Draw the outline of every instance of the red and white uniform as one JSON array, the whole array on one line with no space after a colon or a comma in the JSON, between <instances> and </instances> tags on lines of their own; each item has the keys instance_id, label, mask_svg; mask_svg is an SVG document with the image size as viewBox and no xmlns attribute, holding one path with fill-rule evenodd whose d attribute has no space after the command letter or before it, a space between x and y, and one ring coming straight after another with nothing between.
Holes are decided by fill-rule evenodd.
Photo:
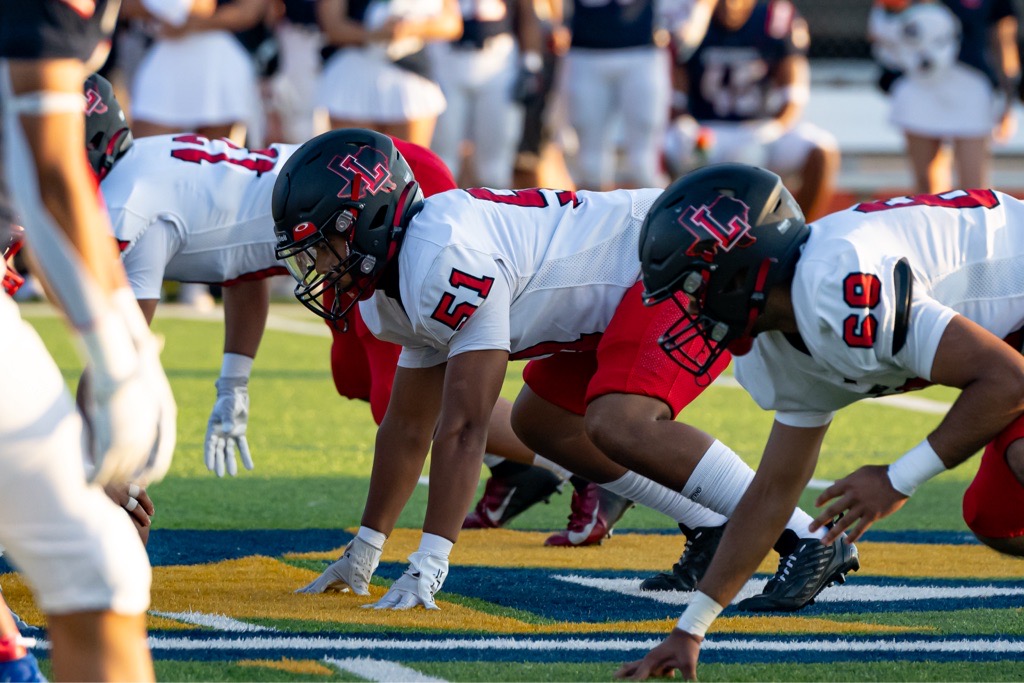
<instances>
[{"instance_id":1,"label":"red and white uniform","mask_svg":"<svg viewBox=\"0 0 1024 683\"><path fill-rule=\"evenodd\" d=\"M807 428L827 424L836 410L863 398L920 388L928 382L940 338L953 316L962 315L1003 339L1024 326L1024 234L1018 228L1024 221L1024 203L995 191L972 190L857 205L815 223L797 266L791 294L801 339L807 350L778 331L757 336L751 353L736 359L736 376L762 408L776 411L777 421ZM989 447L980 472L965 499L965 516L971 528L983 535L1001 537L1024 534L1024 489L1007 469L1001 453L990 458ZM896 270L898 261L906 259L914 276L908 314L903 316ZM1024 437L1024 421L1018 420L997 439L1006 450L1008 433ZM982 479L1002 488L997 496L980 489ZM991 468L1001 468L1002 474L993 477Z\"/></svg>"},{"instance_id":2,"label":"red and white uniform","mask_svg":"<svg viewBox=\"0 0 1024 683\"><path fill-rule=\"evenodd\" d=\"M141 299L158 299L162 280L223 284L287 273L273 255L276 244L270 212L272 190L280 168L299 145L275 145L263 150L247 150L224 140L209 140L191 133L138 139L101 184L115 236L121 245L124 263L134 294Z\"/></svg>"},{"instance_id":3,"label":"red and white uniform","mask_svg":"<svg viewBox=\"0 0 1024 683\"><path fill-rule=\"evenodd\" d=\"M398 257L401 303L379 291L359 306L367 327L378 337L404 346L398 365L413 368L435 366L462 352L493 349L508 350L513 358L540 358L555 353L556 362L529 365L523 376L532 388L545 383L541 396L561 406L582 414L586 401L601 393L628 390L609 380L601 392L586 387L595 371L602 369L602 353L608 351L607 370L634 363L648 368L650 385L635 387L635 392L662 396L676 411L691 399L674 396L684 383L674 381L683 371L664 355L635 353L638 347L648 343L653 351L658 333L666 328L665 306L644 309L640 301L639 262L636 256L640 225L661 190L643 190L600 193L537 189L505 191L478 189L450 191L426 200L424 209L412 220ZM615 339L619 346L606 346L606 332L618 327L616 320L630 320ZM577 381L560 384L542 382L553 372L574 375ZM565 354L558 351L594 352L586 372L580 368L582 354ZM622 374L626 383L644 373ZM644 334L652 321L658 332Z\"/></svg>"}]
</instances>

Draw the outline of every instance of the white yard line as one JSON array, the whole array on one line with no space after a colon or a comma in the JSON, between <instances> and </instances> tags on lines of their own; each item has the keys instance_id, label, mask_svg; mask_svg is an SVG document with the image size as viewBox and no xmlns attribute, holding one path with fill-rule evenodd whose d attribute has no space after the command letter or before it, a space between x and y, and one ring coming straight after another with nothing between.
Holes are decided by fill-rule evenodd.
<instances>
[{"instance_id":1,"label":"white yard line","mask_svg":"<svg viewBox=\"0 0 1024 683\"><path fill-rule=\"evenodd\" d=\"M370 681L422 683L442 683L446 680L426 675L410 668L394 662L379 660L366 657L358 657L338 659L328 657L323 661L343 671L348 672Z\"/></svg>"},{"instance_id":2,"label":"white yard line","mask_svg":"<svg viewBox=\"0 0 1024 683\"><path fill-rule=\"evenodd\" d=\"M911 602L929 600L983 600L987 598L1013 596L1024 596L1024 588L986 585L932 586L879 585L858 582L832 587L814 599L819 603L832 603ZM693 594L672 592L640 592L639 587L641 579L612 579L575 575L553 575L553 578L569 583L633 597L640 597L666 604L687 605ZM765 582L761 579L750 579L736 597L733 603L760 593Z\"/></svg>"},{"instance_id":3,"label":"white yard line","mask_svg":"<svg viewBox=\"0 0 1024 683\"><path fill-rule=\"evenodd\" d=\"M154 610L149 612L151 615L227 632L276 632L276 629L243 622L220 614L210 614L192 611L182 612L163 612Z\"/></svg>"}]
</instances>

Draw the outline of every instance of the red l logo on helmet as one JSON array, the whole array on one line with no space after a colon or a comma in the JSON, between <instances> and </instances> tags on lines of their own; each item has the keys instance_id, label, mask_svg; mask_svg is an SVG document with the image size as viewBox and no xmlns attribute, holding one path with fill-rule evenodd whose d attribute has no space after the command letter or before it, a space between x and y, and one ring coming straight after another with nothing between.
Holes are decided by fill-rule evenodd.
<instances>
[{"instance_id":1,"label":"red l logo on helmet","mask_svg":"<svg viewBox=\"0 0 1024 683\"><path fill-rule=\"evenodd\" d=\"M102 114L108 112L108 107L103 101L99 92L94 89L90 89L85 93L86 101L84 112L87 117L93 114Z\"/></svg>"},{"instance_id":2,"label":"red l logo on helmet","mask_svg":"<svg viewBox=\"0 0 1024 683\"><path fill-rule=\"evenodd\" d=\"M711 251L717 251L718 245L728 251L738 244L743 249L755 243L755 238L750 235L749 208L745 203L733 197L719 196L711 204L698 207L689 207L679 219L680 223L696 237L696 242L686 251L689 255L697 257L708 256L708 244L712 239L716 243Z\"/></svg>"},{"instance_id":3,"label":"red l logo on helmet","mask_svg":"<svg viewBox=\"0 0 1024 683\"><path fill-rule=\"evenodd\" d=\"M344 156L336 155L328 165L328 169L343 178L345 182L337 196L355 201L359 201L368 194L376 195L380 191L390 192L395 190L397 186L391 179L392 175L382 151L364 145L356 153Z\"/></svg>"}]
</instances>

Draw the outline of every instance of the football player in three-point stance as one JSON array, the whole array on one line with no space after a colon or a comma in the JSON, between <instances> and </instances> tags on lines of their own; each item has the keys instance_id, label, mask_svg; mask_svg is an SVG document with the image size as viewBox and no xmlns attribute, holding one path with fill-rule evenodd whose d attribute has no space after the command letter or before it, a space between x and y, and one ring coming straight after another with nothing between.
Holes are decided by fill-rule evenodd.
<instances>
[{"instance_id":1,"label":"football player in three-point stance","mask_svg":"<svg viewBox=\"0 0 1024 683\"><path fill-rule=\"evenodd\" d=\"M311 140L281 169L272 204L279 254L298 281L296 297L325 318L342 319L357 306L373 334L403 346L390 403L377 435L370 489L359 533L328 572L355 592L365 596L385 543L418 480L429 448L431 485L420 548L410 556L410 567L377 604L379 608L437 607L434 598L448 572L448 559L475 489L490 416L510 358L531 358L512 416L517 433L528 446L624 497L660 510L691 530L691 540L705 551L717 542L725 517L686 496L713 504L745 486L754 473L732 451L712 437L672 418L708 385L655 351L658 332L676 312L673 306L643 307L636 250L641 222L661 190L578 193L541 189L503 191L478 188L446 192L424 200L412 171L389 137L363 129L340 129ZM843 542L837 540L828 559L792 557L812 594L803 596L775 593L762 600L761 609L798 609L829 581L855 566L832 562ZM791 510L791 534L775 534L782 544L796 545L798 536L822 537L824 532L809 533L810 515ZM664 485L624 467L618 460L652 473ZM709 373L712 378L729 362L722 355ZM692 352L700 354L704 340L695 340Z\"/></svg>"},{"instance_id":2,"label":"football player in three-point stance","mask_svg":"<svg viewBox=\"0 0 1024 683\"><path fill-rule=\"evenodd\" d=\"M823 541L835 543L846 528L854 541L877 520L898 510L920 484L985 448L980 470L963 497L964 520L981 541L1004 553L1024 556L1024 360L1020 353L1024 313L1024 241L1018 227L1024 219L1024 202L991 190L960 190L859 204L807 226L779 177L764 169L729 163L696 171L673 183L649 215L639 243L648 300L673 301L679 291L690 297L661 343L672 356L698 373L713 372L706 359L694 357L679 342L692 337L706 340L714 355L727 347L734 351L736 377L763 409L775 410L775 422L755 478L745 493L728 501L735 514L697 594L666 641L641 660L624 666L617 675L639 679L670 674L676 667L693 679L703 633L756 568L812 474L824 436L835 411L858 400L940 384L963 390L941 422L926 438L889 466L866 466L831 485L816 500L824 509L814 522L815 529L842 514ZM691 218L708 207L727 205L732 232L702 230ZM819 553L828 546L809 540L807 552Z\"/></svg>"}]
</instances>

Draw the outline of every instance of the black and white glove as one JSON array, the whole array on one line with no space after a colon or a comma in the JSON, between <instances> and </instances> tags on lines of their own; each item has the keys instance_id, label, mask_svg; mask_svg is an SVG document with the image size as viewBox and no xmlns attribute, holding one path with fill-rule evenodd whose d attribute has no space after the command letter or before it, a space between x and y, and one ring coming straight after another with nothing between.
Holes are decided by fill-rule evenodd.
<instances>
[{"instance_id":1,"label":"black and white glove","mask_svg":"<svg viewBox=\"0 0 1024 683\"><path fill-rule=\"evenodd\" d=\"M435 594L440 590L447 575L449 566L448 557L420 550L410 555L410 566L378 602L365 606L380 609L406 610L419 606L429 610L440 610L434 600Z\"/></svg>"}]
</instances>

